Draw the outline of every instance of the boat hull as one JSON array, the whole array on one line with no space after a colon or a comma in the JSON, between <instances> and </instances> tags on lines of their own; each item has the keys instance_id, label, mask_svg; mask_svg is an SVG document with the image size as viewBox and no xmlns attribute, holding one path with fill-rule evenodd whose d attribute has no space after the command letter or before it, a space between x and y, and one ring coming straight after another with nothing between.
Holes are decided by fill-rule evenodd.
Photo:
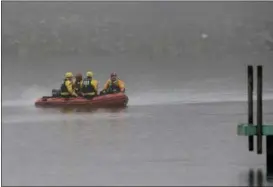
<instances>
[{"instance_id":1,"label":"boat hull","mask_svg":"<svg viewBox=\"0 0 273 187\"><path fill-rule=\"evenodd\" d=\"M78 107L99 108L109 108L122 107L126 107L129 99L127 98L129 97L122 93L118 93L114 94L110 94L99 96L97 96L92 99L86 99L81 97L75 98L71 98L51 97L44 97L37 100L36 99L35 106L38 107Z\"/></svg>"}]
</instances>

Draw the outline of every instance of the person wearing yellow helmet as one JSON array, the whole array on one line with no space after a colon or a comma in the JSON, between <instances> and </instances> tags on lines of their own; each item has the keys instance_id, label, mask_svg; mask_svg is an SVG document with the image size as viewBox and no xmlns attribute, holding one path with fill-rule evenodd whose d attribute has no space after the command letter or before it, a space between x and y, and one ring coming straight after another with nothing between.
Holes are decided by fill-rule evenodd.
<instances>
[{"instance_id":1,"label":"person wearing yellow helmet","mask_svg":"<svg viewBox=\"0 0 273 187\"><path fill-rule=\"evenodd\" d=\"M114 72L112 73L111 73L110 77L105 84L103 89L100 94L102 95L107 94L108 94L123 92L124 94L125 90L125 85L124 81L120 80L117 75L118 74Z\"/></svg>"},{"instance_id":2,"label":"person wearing yellow helmet","mask_svg":"<svg viewBox=\"0 0 273 187\"><path fill-rule=\"evenodd\" d=\"M76 95L74 88L73 90L73 76L72 72L69 72L65 73L65 78L61 86L60 92L61 91L60 95L63 97L67 97L65 98L72 97L77 97L77 93Z\"/></svg>"},{"instance_id":3,"label":"person wearing yellow helmet","mask_svg":"<svg viewBox=\"0 0 273 187\"><path fill-rule=\"evenodd\" d=\"M98 81L93 79L93 73L90 71L89 70L86 74L86 78L83 80L82 85L82 92L85 98L91 99L92 98L96 96L97 94L98 96Z\"/></svg>"}]
</instances>

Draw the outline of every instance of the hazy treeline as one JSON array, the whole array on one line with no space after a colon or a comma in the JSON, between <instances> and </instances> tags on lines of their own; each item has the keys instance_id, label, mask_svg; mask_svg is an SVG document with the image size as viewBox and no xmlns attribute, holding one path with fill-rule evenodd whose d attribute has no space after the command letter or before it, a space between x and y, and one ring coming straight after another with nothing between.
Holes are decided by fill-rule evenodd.
<instances>
[{"instance_id":1,"label":"hazy treeline","mask_svg":"<svg viewBox=\"0 0 273 187\"><path fill-rule=\"evenodd\" d=\"M271 21L273 14L273 2L267 2L258 3L254 2L2 2L2 47L3 55L25 55L29 56L36 55L61 55L65 54L103 56L117 54L123 54L143 56L171 56L205 54L246 52L261 51L267 51L271 45L273 33L273 25Z\"/></svg>"}]
</instances>

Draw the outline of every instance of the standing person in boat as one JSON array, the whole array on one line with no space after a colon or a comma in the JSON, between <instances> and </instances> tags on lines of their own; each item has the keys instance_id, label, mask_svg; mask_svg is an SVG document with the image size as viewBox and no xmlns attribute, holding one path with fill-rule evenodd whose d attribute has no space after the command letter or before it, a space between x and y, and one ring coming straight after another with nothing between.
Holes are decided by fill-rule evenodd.
<instances>
[{"instance_id":1,"label":"standing person in boat","mask_svg":"<svg viewBox=\"0 0 273 187\"><path fill-rule=\"evenodd\" d=\"M82 78L82 74L81 73L77 73L75 77L74 87L75 91L77 94L77 95L82 96L82 85L83 81Z\"/></svg>"},{"instance_id":2,"label":"standing person in boat","mask_svg":"<svg viewBox=\"0 0 273 187\"><path fill-rule=\"evenodd\" d=\"M61 97L69 98L70 97L77 97L78 95L76 94L74 89L73 88L73 76L72 72L68 72L65 74L65 78L63 84L61 86L61 90L60 88L61 94L60 92Z\"/></svg>"},{"instance_id":3,"label":"standing person in boat","mask_svg":"<svg viewBox=\"0 0 273 187\"><path fill-rule=\"evenodd\" d=\"M102 95L105 94L117 93L122 92L124 93L125 91L125 85L124 81L120 80L117 75L117 73L113 72L115 73L111 73L110 77L105 84L103 89L100 94Z\"/></svg>"},{"instance_id":4,"label":"standing person in boat","mask_svg":"<svg viewBox=\"0 0 273 187\"><path fill-rule=\"evenodd\" d=\"M89 70L86 74L86 78L83 80L82 87L82 92L84 97L88 99L92 99L94 97L98 95L98 81L93 79L93 73L90 71Z\"/></svg>"}]
</instances>

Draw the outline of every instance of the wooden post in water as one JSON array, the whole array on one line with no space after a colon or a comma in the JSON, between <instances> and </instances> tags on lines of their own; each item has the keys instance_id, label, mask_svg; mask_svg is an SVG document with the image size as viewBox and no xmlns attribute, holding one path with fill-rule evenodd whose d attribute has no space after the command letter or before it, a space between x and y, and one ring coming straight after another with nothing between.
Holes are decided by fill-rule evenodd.
<instances>
[{"instance_id":1,"label":"wooden post in water","mask_svg":"<svg viewBox=\"0 0 273 187\"><path fill-rule=\"evenodd\" d=\"M268 175L271 179L273 176L273 135L267 135L266 138L266 159L267 173L267 177Z\"/></svg>"},{"instance_id":2,"label":"wooden post in water","mask_svg":"<svg viewBox=\"0 0 273 187\"><path fill-rule=\"evenodd\" d=\"M266 149L267 147L266 155L266 159L267 171L267 175L271 177L273 176L273 137L272 135L268 135L266 138Z\"/></svg>"},{"instance_id":3,"label":"wooden post in water","mask_svg":"<svg viewBox=\"0 0 273 187\"><path fill-rule=\"evenodd\" d=\"M262 132L263 118L262 101L262 79L263 81L262 74L262 66L258 65L260 66L257 66L257 154L262 154Z\"/></svg>"},{"instance_id":4,"label":"wooden post in water","mask_svg":"<svg viewBox=\"0 0 273 187\"><path fill-rule=\"evenodd\" d=\"M249 151L253 151L254 148L253 143L253 136L257 136L257 154L262 154L262 148L263 150L262 141L262 137L266 135L266 161L267 179L273 179L273 124L263 124L263 98L262 94L263 90L263 68L260 64L257 68L257 124L253 124L253 70L253 66L248 66L248 120L248 124L242 123L237 125L237 135L248 136L249 147ZM254 181L250 181L250 185L252 185ZM250 172L250 176L252 176L252 172ZM263 184L260 182L259 186ZM260 173L259 175L260 179L261 177Z\"/></svg>"},{"instance_id":5,"label":"wooden post in water","mask_svg":"<svg viewBox=\"0 0 273 187\"><path fill-rule=\"evenodd\" d=\"M248 123L249 125L253 125L253 66L249 65L247 70L248 72ZM253 136L249 136L248 139L248 143L249 151L253 151L254 149L254 140Z\"/></svg>"}]
</instances>

